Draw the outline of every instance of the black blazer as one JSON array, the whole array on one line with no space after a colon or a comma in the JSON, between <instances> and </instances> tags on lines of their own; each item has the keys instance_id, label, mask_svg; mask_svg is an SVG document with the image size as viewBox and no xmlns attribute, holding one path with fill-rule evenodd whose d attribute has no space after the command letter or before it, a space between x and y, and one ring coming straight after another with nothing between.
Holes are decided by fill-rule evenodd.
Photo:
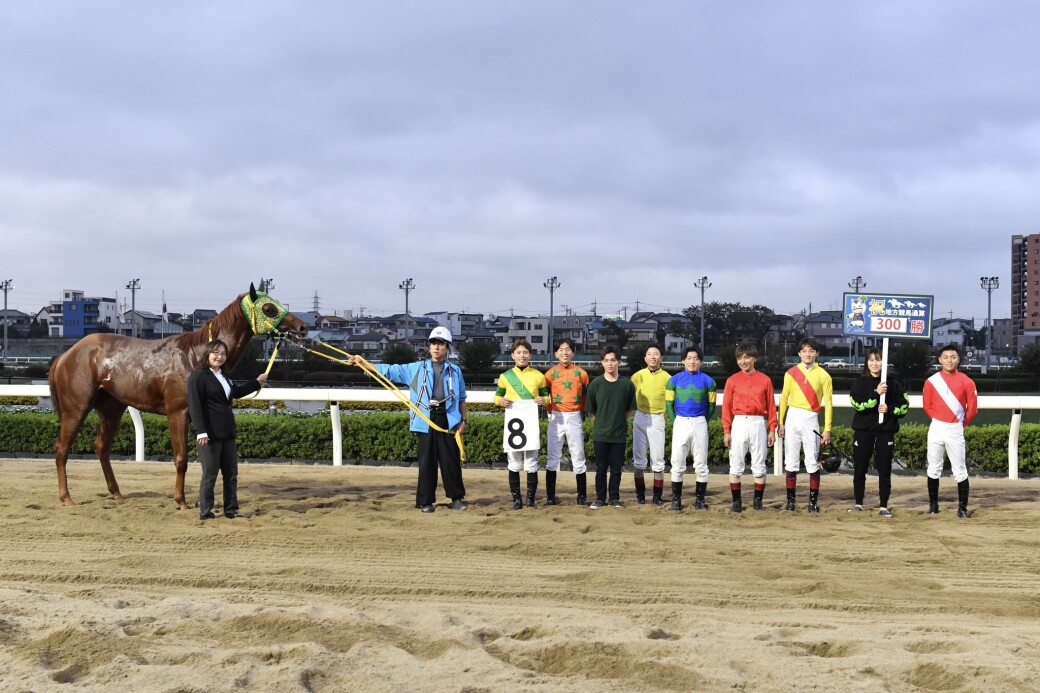
<instances>
[{"instance_id":1,"label":"black blazer","mask_svg":"<svg viewBox=\"0 0 1040 693\"><path fill-rule=\"evenodd\" d=\"M231 387L231 399L226 396L223 387L210 368L206 367L192 371L187 384L188 394L189 416L196 436L205 432L209 438L218 439L234 438L237 432L231 400L259 390L262 385L256 380L242 384L236 384L224 375Z\"/></svg>"}]
</instances>

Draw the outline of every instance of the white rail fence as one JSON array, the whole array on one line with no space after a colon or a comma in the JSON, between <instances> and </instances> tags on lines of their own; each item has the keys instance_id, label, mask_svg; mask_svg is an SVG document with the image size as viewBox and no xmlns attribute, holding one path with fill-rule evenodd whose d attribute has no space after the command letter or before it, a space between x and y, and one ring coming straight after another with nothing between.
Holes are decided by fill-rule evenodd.
<instances>
[{"instance_id":1,"label":"white rail fence","mask_svg":"<svg viewBox=\"0 0 1040 693\"><path fill-rule=\"evenodd\" d=\"M378 389L350 388L278 388L265 388L250 398L262 401L284 401L288 403L316 402L328 406L332 425L333 445L332 465L342 466L342 433L339 402L398 402L389 391ZM1040 396L1012 396L991 395L979 397L979 409L1007 410L1011 412L1008 442L1009 479L1019 479L1019 461L1018 448L1022 417L1022 411L1040 409ZM25 396L49 399L49 388L44 385L0 385L0 396ZM131 407L129 411L135 430L135 460L144 462L144 427L140 412ZM493 401L494 392L489 390L469 390L467 401L473 403L489 403ZM774 474L783 475L783 445L776 445L774 453ZM833 402L836 409L851 408L848 395L834 395ZM920 409L923 405L921 395L910 395L911 408ZM717 405L721 407L723 396L719 392Z\"/></svg>"}]
</instances>

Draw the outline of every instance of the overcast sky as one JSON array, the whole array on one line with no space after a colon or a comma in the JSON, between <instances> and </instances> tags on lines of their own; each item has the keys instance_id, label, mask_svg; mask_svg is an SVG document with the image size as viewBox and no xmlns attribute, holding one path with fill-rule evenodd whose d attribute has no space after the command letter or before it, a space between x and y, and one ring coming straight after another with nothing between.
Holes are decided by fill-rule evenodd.
<instances>
[{"instance_id":1,"label":"overcast sky","mask_svg":"<svg viewBox=\"0 0 1040 693\"><path fill-rule=\"evenodd\" d=\"M273 295L297 310L311 310L316 292L323 312L403 313L402 279L413 278L410 311L465 310L496 314L549 312L548 276L558 276L555 310L678 309L701 301L695 280L708 275L707 300L760 303L784 313L837 307L851 280L860 275L871 292L935 294L935 313L985 319L986 299L979 276L999 276L992 315L1010 315L1010 236L1040 232L1040 4L1026 1L773 2L287 2L247 1L142 3L38 1L0 5L0 280L13 279L8 305L32 313L68 288L129 300L126 282L139 277L138 308L159 312L163 290L171 312L223 307L260 277L274 277Z\"/></svg>"}]
</instances>

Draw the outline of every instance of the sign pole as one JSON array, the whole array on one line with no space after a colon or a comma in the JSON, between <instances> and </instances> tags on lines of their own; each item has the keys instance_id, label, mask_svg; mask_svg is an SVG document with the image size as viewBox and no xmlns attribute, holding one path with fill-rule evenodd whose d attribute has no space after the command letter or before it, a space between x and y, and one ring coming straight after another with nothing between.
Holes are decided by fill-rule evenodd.
<instances>
[{"instance_id":1,"label":"sign pole","mask_svg":"<svg viewBox=\"0 0 1040 693\"><path fill-rule=\"evenodd\" d=\"M889 338L884 336L882 343L882 365L880 378L883 383L887 382L887 375L889 347ZM879 402L883 406L886 402L886 394L881 392ZM878 422L879 424L883 423L885 414L879 411L878 418Z\"/></svg>"}]
</instances>

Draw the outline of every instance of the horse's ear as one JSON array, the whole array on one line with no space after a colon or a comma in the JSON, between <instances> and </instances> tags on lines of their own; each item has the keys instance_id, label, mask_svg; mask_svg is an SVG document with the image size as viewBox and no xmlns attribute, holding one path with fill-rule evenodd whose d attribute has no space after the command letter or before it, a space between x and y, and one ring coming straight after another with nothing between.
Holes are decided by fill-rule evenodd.
<instances>
[{"instance_id":1,"label":"horse's ear","mask_svg":"<svg viewBox=\"0 0 1040 693\"><path fill-rule=\"evenodd\" d=\"M249 293L251 301L255 302L258 298L254 284L251 282L249 290Z\"/></svg>"}]
</instances>

